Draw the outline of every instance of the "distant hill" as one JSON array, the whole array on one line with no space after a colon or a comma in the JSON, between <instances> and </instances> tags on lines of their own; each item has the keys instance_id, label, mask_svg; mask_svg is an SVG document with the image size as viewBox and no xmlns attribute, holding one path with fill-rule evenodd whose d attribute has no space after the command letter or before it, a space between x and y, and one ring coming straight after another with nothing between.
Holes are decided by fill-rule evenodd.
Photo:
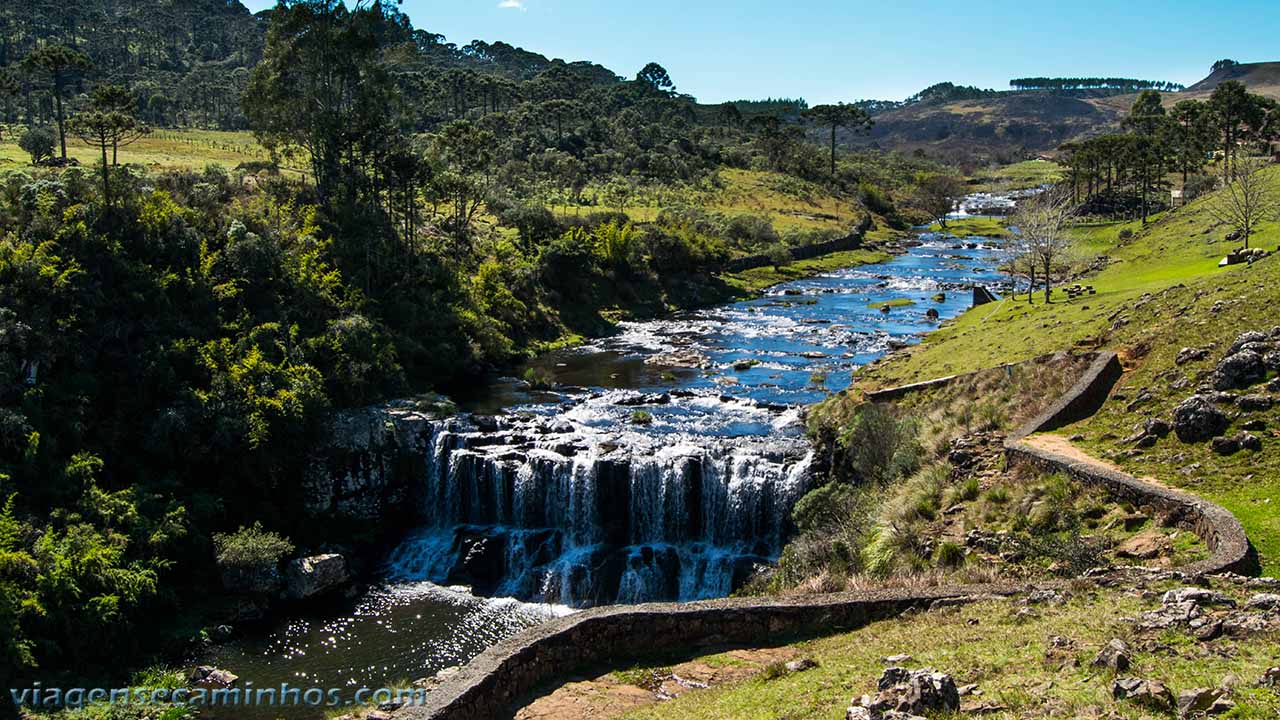
<instances>
[{"instance_id":1,"label":"distant hill","mask_svg":"<svg viewBox=\"0 0 1280 720\"><path fill-rule=\"evenodd\" d=\"M1221 83L1230 80L1234 80L1244 83L1252 92L1274 98L1280 99L1280 62L1264 62L1240 64L1220 69L1177 95L1181 98L1189 96L1195 97L1209 94Z\"/></svg>"},{"instance_id":2,"label":"distant hill","mask_svg":"<svg viewBox=\"0 0 1280 720\"><path fill-rule=\"evenodd\" d=\"M853 144L908 151L923 150L934 156L960 160L972 159L1005 161L1023 158L1028 155L1051 150L1070 140L1118 123L1125 112L1095 99L1045 92L1000 93L986 98L939 103L920 103L905 106L877 115L875 127L868 134L848 138Z\"/></svg>"},{"instance_id":3,"label":"distant hill","mask_svg":"<svg viewBox=\"0 0 1280 720\"><path fill-rule=\"evenodd\" d=\"M1053 151L1065 142L1115 129L1134 101L1136 94L1115 95L1107 93L1038 91L1034 92L1003 92L976 99L912 103L875 115L876 125L870 133L859 136L847 135L847 144L909 151L922 150L930 155L955 160L1007 161ZM1255 93L1280 100L1280 62L1237 64L1217 71L1180 92L1163 92L1167 105L1182 99L1206 99L1221 82L1239 80Z\"/></svg>"}]
</instances>

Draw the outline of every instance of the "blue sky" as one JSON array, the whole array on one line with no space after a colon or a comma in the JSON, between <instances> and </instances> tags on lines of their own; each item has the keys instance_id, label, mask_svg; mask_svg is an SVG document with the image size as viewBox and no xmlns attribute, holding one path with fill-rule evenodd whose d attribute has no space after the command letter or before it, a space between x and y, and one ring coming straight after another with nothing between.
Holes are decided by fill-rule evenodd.
<instances>
[{"instance_id":1,"label":"blue sky","mask_svg":"<svg viewBox=\"0 0 1280 720\"><path fill-rule=\"evenodd\" d=\"M931 0L791 0L783 3L760 0L631 0L405 0L402 7L417 27L440 33L461 46L473 39L502 40L554 58L597 61L622 75L632 76L649 60L666 66L679 89L707 102L774 96L801 96L814 103L862 99L899 99L940 81L1005 89L1010 78L1021 76L1119 76L1192 83L1206 75L1212 62L1225 56L1244 62L1280 60L1280 17L1273 0L1052 1L1027 0L962 3ZM253 11L271 6L275 0L246 0Z\"/></svg>"}]
</instances>

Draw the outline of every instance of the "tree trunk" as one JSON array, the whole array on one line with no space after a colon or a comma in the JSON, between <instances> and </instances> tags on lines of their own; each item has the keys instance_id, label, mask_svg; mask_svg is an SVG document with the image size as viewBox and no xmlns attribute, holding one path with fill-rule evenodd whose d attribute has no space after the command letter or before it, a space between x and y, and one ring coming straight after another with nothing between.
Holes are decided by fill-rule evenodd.
<instances>
[{"instance_id":1,"label":"tree trunk","mask_svg":"<svg viewBox=\"0 0 1280 720\"><path fill-rule=\"evenodd\" d=\"M101 149L102 172L103 186L103 193L104 207L111 208L110 183L110 170L107 161L107 142L103 141L100 145Z\"/></svg>"},{"instance_id":2,"label":"tree trunk","mask_svg":"<svg viewBox=\"0 0 1280 720\"><path fill-rule=\"evenodd\" d=\"M831 128L830 142L831 156L831 180L833 188L835 184L836 170L836 135L837 127L834 123Z\"/></svg>"},{"instance_id":3,"label":"tree trunk","mask_svg":"<svg viewBox=\"0 0 1280 720\"><path fill-rule=\"evenodd\" d=\"M56 116L59 132L59 136L62 160L67 160L67 150L65 134L65 121L62 98L62 92L61 81L55 82L55 104Z\"/></svg>"}]
</instances>

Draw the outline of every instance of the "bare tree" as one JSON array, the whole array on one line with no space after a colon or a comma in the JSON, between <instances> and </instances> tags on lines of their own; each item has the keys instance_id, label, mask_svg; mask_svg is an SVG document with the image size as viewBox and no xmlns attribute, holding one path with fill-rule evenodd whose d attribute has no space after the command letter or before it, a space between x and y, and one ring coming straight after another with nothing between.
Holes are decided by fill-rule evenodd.
<instances>
[{"instance_id":1,"label":"bare tree","mask_svg":"<svg viewBox=\"0 0 1280 720\"><path fill-rule=\"evenodd\" d=\"M1244 242L1244 247L1248 250L1250 236L1261 222L1280 216L1280 199L1264 177L1260 164L1252 163L1239 168L1235 178L1207 202L1208 213L1218 221L1231 226Z\"/></svg>"},{"instance_id":2,"label":"bare tree","mask_svg":"<svg viewBox=\"0 0 1280 720\"><path fill-rule=\"evenodd\" d=\"M1029 267L1033 287L1037 271L1044 277L1046 303L1052 302L1052 283L1053 271L1067 259L1072 249L1072 243L1067 231L1076 209L1069 192L1064 192L1058 188L1054 188L1035 197L1020 202L1013 222L1019 233L1016 243L1022 263Z\"/></svg>"}]
</instances>

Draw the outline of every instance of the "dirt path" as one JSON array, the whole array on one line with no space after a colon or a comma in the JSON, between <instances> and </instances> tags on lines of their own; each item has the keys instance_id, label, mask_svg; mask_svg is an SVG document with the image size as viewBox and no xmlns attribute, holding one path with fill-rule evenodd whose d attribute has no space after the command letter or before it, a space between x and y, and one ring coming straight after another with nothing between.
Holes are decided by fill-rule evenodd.
<instances>
[{"instance_id":1,"label":"dirt path","mask_svg":"<svg viewBox=\"0 0 1280 720\"><path fill-rule=\"evenodd\" d=\"M1062 436L1054 434L1037 434L1025 438L1022 442L1045 451L1068 457L1078 462L1098 465L1117 472L1132 475L1131 472L1111 462L1093 456L1078 447ZM1162 487L1168 487L1156 478L1148 476L1138 478L1146 483Z\"/></svg>"},{"instance_id":2,"label":"dirt path","mask_svg":"<svg viewBox=\"0 0 1280 720\"><path fill-rule=\"evenodd\" d=\"M768 665L798 658L795 648L783 648L735 650L714 657L711 664L705 659L649 670L633 670L567 682L552 692L535 700L515 715L515 720L603 720L619 717L633 710L669 700L691 691L738 682L758 674Z\"/></svg>"}]
</instances>

